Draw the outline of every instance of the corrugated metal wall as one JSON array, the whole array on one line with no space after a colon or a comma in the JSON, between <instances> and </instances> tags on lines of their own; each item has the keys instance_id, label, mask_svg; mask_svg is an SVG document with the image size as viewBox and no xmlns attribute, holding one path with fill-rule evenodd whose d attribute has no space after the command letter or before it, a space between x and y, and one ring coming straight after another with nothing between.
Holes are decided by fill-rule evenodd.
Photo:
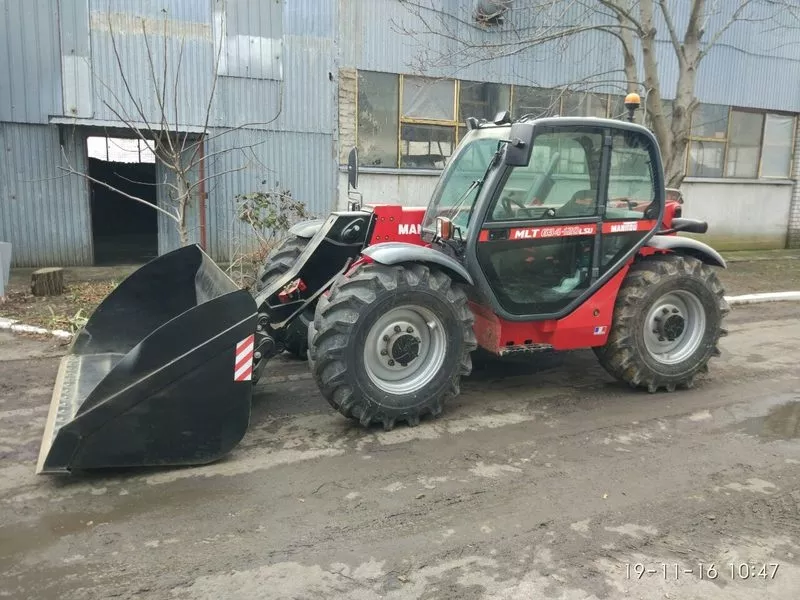
<instances>
[{"instance_id":1,"label":"corrugated metal wall","mask_svg":"<svg viewBox=\"0 0 800 600\"><path fill-rule=\"evenodd\" d=\"M176 95L179 124L195 130L203 124L211 94L212 68L223 38L221 71L211 108L207 166L207 238L211 255L219 261L230 260L236 248L253 243L247 228L235 216L234 195L272 187L284 189L306 202L313 213L325 214L334 206L336 195L336 155L337 3L318 0L209 0L205 2L161 0L58 0L63 19L59 27L52 2L41 0L21 6L13 0L0 0L0 36L7 31L12 52L2 60L0 85L14 81L14 97L5 85L0 96L0 120L47 122L47 117L63 115L63 101L72 108L67 116L82 117L78 141L72 142L82 158L85 135L106 135L98 126L124 118L140 122L143 116L158 124L161 112L153 82L153 72L160 83L163 76L164 39L160 34L167 25L167 76L166 111L174 124ZM59 159L58 126L37 128L4 129L4 138L11 136L12 152L4 154L0 192L3 236L15 242L14 265L90 264L92 259L88 185L75 176L65 186L52 183L44 194L41 173L53 177ZM159 252L164 252L178 245L174 224L163 215L159 217ZM58 218L31 218L31 207L59 209ZM90 56L93 75L88 85L79 63ZM154 64L151 68L142 33L142 23L148 32ZM190 224L193 240L199 240L199 219L193 213ZM183 44L178 85L174 84L182 38ZM16 203L20 194L38 205ZM172 175L159 165L159 180ZM162 206L168 190L158 190ZM12 224L24 233L11 235ZM125 88L133 90L134 102Z\"/></svg>"},{"instance_id":2,"label":"corrugated metal wall","mask_svg":"<svg viewBox=\"0 0 800 600\"><path fill-rule=\"evenodd\" d=\"M336 167L332 150L332 141L330 134L286 132L263 133L250 130L243 130L213 138L208 146L209 168L218 173L227 173L209 182L208 231L209 250L217 260L232 260L238 252L253 247L252 230L237 218L236 194L263 191L289 191L293 198L303 201L311 214L325 216L335 207Z\"/></svg>"},{"instance_id":3,"label":"corrugated metal wall","mask_svg":"<svg viewBox=\"0 0 800 600\"><path fill-rule=\"evenodd\" d=\"M162 77L163 39L157 34L167 17L168 82L167 113L174 122L174 76L181 43L184 39L178 86L178 123L194 129L204 123L216 50L222 48L224 60L211 111L212 135L247 125L245 129L213 138L209 143L207 221L209 249L216 260L228 260L248 234L235 217L235 194L282 187L307 203L311 211L323 215L335 204L337 181L337 91L339 66L410 73L422 47L396 29L418 27L397 0L159 0L27 0L0 0L0 38L5 40L7 51L0 59L0 118L4 147L13 148L1 157L0 207L2 235L16 239L15 264L87 264L92 256L87 184L78 178L60 179L58 127L8 126L3 121L46 123L49 116L63 115L65 101L70 115L87 118L82 125L118 120L114 111L140 121L139 109L128 99L109 33L114 30L123 73L147 119L160 114L141 30L143 21L152 38L156 78ZM800 111L800 44L775 43L771 36L753 34L753 23L734 26L702 66L697 95L705 102ZM608 36L591 31L552 52L536 50L458 70L443 67L438 74L468 79L545 86L562 84L619 68L617 42ZM674 53L664 36L659 59L664 89L674 87ZM670 0L679 29L687 18L685 0ZM161 250L174 246L170 222L162 224ZM95 75L89 85L81 61L88 56ZM58 218L43 218L38 210L55 209ZM472 8L473 0L459 0L448 5ZM719 26L712 15L707 27L709 33ZM84 155L74 141L69 151ZM56 5L63 16L60 26L56 18ZM494 35L472 32L477 39ZM596 90L620 91L612 85ZM439 39L439 50L451 42Z\"/></svg>"},{"instance_id":4,"label":"corrugated metal wall","mask_svg":"<svg viewBox=\"0 0 800 600\"><path fill-rule=\"evenodd\" d=\"M86 168L82 139L71 131L65 131L63 136L64 150L68 163L62 160L58 128L44 125L0 123L0 239L12 242L12 264L16 266L58 265L63 266L91 264L92 254L88 182L80 176L67 174L57 167L68 165L84 173Z\"/></svg>"},{"instance_id":5,"label":"corrugated metal wall","mask_svg":"<svg viewBox=\"0 0 800 600\"><path fill-rule=\"evenodd\" d=\"M427 23L444 35L419 35L427 29L406 6L394 0L339 0L340 45L342 66L389 72L414 73L420 60L426 64L431 75L463 79L548 87L580 82L591 76L594 81L620 79L620 75L597 76L622 68L618 42L610 35L594 31L571 38L521 51L508 57L476 63L474 54L467 59L453 59L448 66L435 67L433 60L458 48L448 37L472 39L476 43L497 44L499 36L496 32L482 33L457 21L445 19L448 29L443 29L441 16L437 12L423 11ZM697 95L701 102L800 111L800 96L796 82L800 81L800 44L786 43L785 35L797 36L796 26L780 35L774 29L776 22L752 22L767 15L762 4L752 3L750 21L733 25L701 65L697 86ZM673 97L677 79L677 61L661 15L657 10L657 28L659 35L659 66L662 88L666 97ZM525 22L532 14L524 8L530 3L516 0L517 12L512 8L506 30L531 29L505 39L524 40L531 30L540 31L547 21ZM558 7L550 9L553 27L563 26L571 14L579 24L579 15L586 14L585 3L563 1L572 7L563 15ZM719 13L710 15L706 27L706 38L710 38L728 19L736 3L723 3ZM671 11L679 31L686 25L690 3L686 0L670 0ZM453 11L457 5L460 18L468 22L474 2L467 0L450 3L437 0L432 4ZM593 90L621 93L619 85L595 86ZM770 14L782 19L789 18L772 8ZM431 6L431 0L423 0L422 5ZM416 33L410 37L403 29Z\"/></svg>"},{"instance_id":6,"label":"corrugated metal wall","mask_svg":"<svg viewBox=\"0 0 800 600\"><path fill-rule=\"evenodd\" d=\"M52 0L0 0L0 39L2 51L0 55L0 121L35 123L48 123L48 116L61 113L61 68L57 14Z\"/></svg>"}]
</instances>

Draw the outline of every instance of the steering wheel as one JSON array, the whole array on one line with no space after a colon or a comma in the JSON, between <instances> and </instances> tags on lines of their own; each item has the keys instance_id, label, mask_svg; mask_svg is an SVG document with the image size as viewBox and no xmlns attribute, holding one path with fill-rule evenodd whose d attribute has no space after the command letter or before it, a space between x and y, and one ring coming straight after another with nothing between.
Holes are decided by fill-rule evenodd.
<instances>
[{"instance_id":1,"label":"steering wheel","mask_svg":"<svg viewBox=\"0 0 800 600\"><path fill-rule=\"evenodd\" d=\"M508 197L503 197L501 200L505 213L510 217L519 216L523 216L532 219L539 218L544 215L550 217L554 217L556 213L554 209L549 207L543 209L539 207L529 206L519 199L515 199ZM515 213L511 206L512 204L520 209Z\"/></svg>"}]
</instances>

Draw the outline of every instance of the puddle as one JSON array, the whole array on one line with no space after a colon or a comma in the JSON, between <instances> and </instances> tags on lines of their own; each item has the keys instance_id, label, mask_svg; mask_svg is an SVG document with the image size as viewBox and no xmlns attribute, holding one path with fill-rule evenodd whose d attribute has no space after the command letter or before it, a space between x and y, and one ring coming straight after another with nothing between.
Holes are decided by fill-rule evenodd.
<instances>
[{"instance_id":1,"label":"puddle","mask_svg":"<svg viewBox=\"0 0 800 600\"><path fill-rule=\"evenodd\" d=\"M745 433L769 440L781 439L785 440L792 439L800 439L800 400L795 400L772 407L765 415L745 420L739 423L737 428Z\"/></svg>"}]
</instances>

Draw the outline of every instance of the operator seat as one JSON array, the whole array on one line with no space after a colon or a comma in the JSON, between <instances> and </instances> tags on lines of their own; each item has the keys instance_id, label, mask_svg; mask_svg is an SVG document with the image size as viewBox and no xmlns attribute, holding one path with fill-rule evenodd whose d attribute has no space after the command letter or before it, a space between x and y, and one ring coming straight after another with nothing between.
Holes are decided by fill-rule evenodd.
<instances>
[{"instance_id":1,"label":"operator seat","mask_svg":"<svg viewBox=\"0 0 800 600\"><path fill-rule=\"evenodd\" d=\"M566 218L573 217L586 217L594 215L597 202L597 190L585 189L575 192L569 201L560 207L556 212L558 217Z\"/></svg>"}]
</instances>

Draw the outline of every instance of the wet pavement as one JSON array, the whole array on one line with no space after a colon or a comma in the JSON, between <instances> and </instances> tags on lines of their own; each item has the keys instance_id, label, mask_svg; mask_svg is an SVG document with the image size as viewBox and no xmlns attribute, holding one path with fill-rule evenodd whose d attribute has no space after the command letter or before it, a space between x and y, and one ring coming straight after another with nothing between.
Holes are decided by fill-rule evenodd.
<instances>
[{"instance_id":1,"label":"wet pavement","mask_svg":"<svg viewBox=\"0 0 800 600\"><path fill-rule=\"evenodd\" d=\"M599 368L591 352L573 352L512 361L482 361L440 418L392 431L365 430L334 413L316 391L303 362L288 359L275 364L257 389L250 430L238 448L224 461L198 468L114 471L85 476L55 477L33 475L60 349L52 343L0 334L0 597L48 599L143 598L209 599L292 598L553 598L576 599L624 598L799 599L800 595L800 304L779 303L735 308L728 322L730 332L709 372L692 390L650 395L617 384Z\"/></svg>"}]
</instances>

